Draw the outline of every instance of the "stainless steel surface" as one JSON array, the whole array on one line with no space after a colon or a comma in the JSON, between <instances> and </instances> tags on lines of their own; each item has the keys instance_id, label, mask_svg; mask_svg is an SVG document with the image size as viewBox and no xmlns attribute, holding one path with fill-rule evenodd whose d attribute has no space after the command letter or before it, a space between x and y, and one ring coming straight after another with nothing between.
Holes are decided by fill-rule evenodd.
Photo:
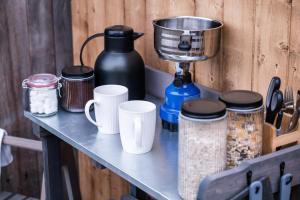
<instances>
[{"instance_id":1,"label":"stainless steel surface","mask_svg":"<svg viewBox=\"0 0 300 200\"><path fill-rule=\"evenodd\" d=\"M284 100L283 105L284 103L284 112L288 113L293 114L294 110L294 105L293 90L291 86L287 86L284 91Z\"/></svg>"},{"instance_id":2,"label":"stainless steel surface","mask_svg":"<svg viewBox=\"0 0 300 200\"><path fill-rule=\"evenodd\" d=\"M177 190L177 143L178 139L177 134L161 130L161 122L159 116L157 116L156 133L154 144L152 151L148 153L140 155L134 155L123 152L119 134L109 135L97 134L97 127L88 122L84 114L78 113L71 113L60 110L57 115L50 117L43 118L33 116L30 112L25 112L25 116L35 123L42 127L61 139L87 155L93 159L151 195L155 198L160 199L169 199L173 200L180 199ZM160 100L153 97L148 97L148 100L160 105Z\"/></svg>"},{"instance_id":3,"label":"stainless steel surface","mask_svg":"<svg viewBox=\"0 0 300 200\"><path fill-rule=\"evenodd\" d=\"M184 16L175 17L155 20L153 21L154 31L154 46L160 58L167 60L178 62L192 62L196 61L205 60L214 56L215 56L218 51L220 46L221 34L221 30L223 26L222 22L215 20L200 17Z\"/></svg>"},{"instance_id":4,"label":"stainless steel surface","mask_svg":"<svg viewBox=\"0 0 300 200\"><path fill-rule=\"evenodd\" d=\"M178 137L176 133L172 133L161 129L161 121L157 114L156 134L153 148L151 152L140 155L134 155L123 152L120 140L119 134L115 135L103 135L97 134L97 127L90 124L83 113L73 113L67 112L61 109L55 116L45 118L33 116L30 112L24 112L25 116L38 125L44 128L61 139L90 157L104 167L106 167L154 197L158 199L169 199L173 200L180 199L177 190L177 158L178 148L177 150ZM147 96L147 99L159 105L164 97L164 90L173 80L174 76L170 74L157 70L146 65L146 91L152 96ZM217 99L219 95L218 92L202 85L197 85L201 91L203 98L208 98ZM151 97L156 96L160 98Z\"/></svg>"}]
</instances>

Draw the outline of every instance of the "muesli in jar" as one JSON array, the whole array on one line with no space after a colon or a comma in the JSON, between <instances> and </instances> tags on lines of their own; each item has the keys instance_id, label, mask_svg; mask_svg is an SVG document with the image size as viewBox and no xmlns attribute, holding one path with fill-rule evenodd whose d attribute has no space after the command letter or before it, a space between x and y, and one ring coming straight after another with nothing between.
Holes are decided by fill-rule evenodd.
<instances>
[{"instance_id":1,"label":"muesli in jar","mask_svg":"<svg viewBox=\"0 0 300 200\"><path fill-rule=\"evenodd\" d=\"M263 100L262 96L258 93L250 91L244 90L236 90L232 91L226 92L220 96L220 100L224 102L226 105L228 113L227 143L227 159L226 164L227 168L232 168L240 165L243 161L255 158L262 154L262 135L263 131L264 115Z\"/></svg>"}]
</instances>

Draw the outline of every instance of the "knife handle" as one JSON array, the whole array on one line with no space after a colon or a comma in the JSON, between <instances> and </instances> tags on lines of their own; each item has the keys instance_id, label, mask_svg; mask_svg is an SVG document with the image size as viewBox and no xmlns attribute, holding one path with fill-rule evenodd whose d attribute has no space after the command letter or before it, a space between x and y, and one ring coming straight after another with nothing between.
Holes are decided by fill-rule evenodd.
<instances>
[{"instance_id":1,"label":"knife handle","mask_svg":"<svg viewBox=\"0 0 300 200\"><path fill-rule=\"evenodd\" d=\"M281 79L279 77L275 76L271 78L271 80L268 88L266 100L266 110L268 110L270 108L272 99L272 94L273 96L274 91L279 90L281 83Z\"/></svg>"},{"instance_id":2,"label":"knife handle","mask_svg":"<svg viewBox=\"0 0 300 200\"><path fill-rule=\"evenodd\" d=\"M281 126L282 121L283 117L283 112L284 111L280 110L277 116L276 123L276 129L279 129Z\"/></svg>"},{"instance_id":3,"label":"knife handle","mask_svg":"<svg viewBox=\"0 0 300 200\"><path fill-rule=\"evenodd\" d=\"M277 113L282 109L283 99L283 95L281 91L280 90L275 90L272 96L272 99L270 107L267 111L266 120L267 123L273 124L275 120Z\"/></svg>"},{"instance_id":4,"label":"knife handle","mask_svg":"<svg viewBox=\"0 0 300 200\"><path fill-rule=\"evenodd\" d=\"M290 173L286 173L288 174L283 175L280 180L280 200L290 200L291 192L292 178L293 178L291 174Z\"/></svg>"},{"instance_id":5,"label":"knife handle","mask_svg":"<svg viewBox=\"0 0 300 200\"><path fill-rule=\"evenodd\" d=\"M261 181L255 181L251 183L249 191L249 200L262 200L262 191L263 189Z\"/></svg>"}]
</instances>

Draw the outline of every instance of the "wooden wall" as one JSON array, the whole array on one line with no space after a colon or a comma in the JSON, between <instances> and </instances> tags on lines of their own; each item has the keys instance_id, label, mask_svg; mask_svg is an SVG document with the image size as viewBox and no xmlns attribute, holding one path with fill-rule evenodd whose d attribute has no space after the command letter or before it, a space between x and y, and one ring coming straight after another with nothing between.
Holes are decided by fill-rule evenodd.
<instances>
[{"instance_id":1,"label":"wooden wall","mask_svg":"<svg viewBox=\"0 0 300 200\"><path fill-rule=\"evenodd\" d=\"M135 31L145 32L145 36L137 41L135 46L148 65L172 73L175 69L174 64L159 59L153 48L153 36L152 19L180 15L191 15L207 17L223 21L225 25L223 30L221 48L219 54L213 59L193 64L192 70L195 82L223 91L234 89L248 89L258 91L265 96L268 84L272 76L276 75L281 77L283 86L292 85L295 90L300 88L300 0L295 0L72 0L73 51L75 64L79 64L79 50L82 43L89 35L99 32L103 32L105 27L117 24L124 24L133 27ZM112 174L106 171L102 173L89 165L86 157L82 154L79 159L82 164L80 173L83 195L87 199L96 198L91 185L95 185L101 178L108 181L107 177ZM93 66L97 55L103 50L103 39L97 39L88 46L84 54L85 64ZM100 196L105 194L100 191ZM96 186L100 190L100 184Z\"/></svg>"},{"instance_id":2,"label":"wooden wall","mask_svg":"<svg viewBox=\"0 0 300 200\"><path fill-rule=\"evenodd\" d=\"M23 115L22 98L22 90L21 86L22 80L35 73L53 73L60 72L61 68L68 65L71 65L73 61L71 31L71 13L69 0L0 0L0 89L1 93L0 100L0 127L7 130L8 134L21 137L38 139L33 136L33 132L39 131L38 127L33 127L30 121L25 119ZM42 173L42 154L31 151L22 149L12 148L13 152L14 160L12 164L6 167L2 168L1 179L1 191L5 191L16 192L30 196L39 197L40 193Z\"/></svg>"}]
</instances>

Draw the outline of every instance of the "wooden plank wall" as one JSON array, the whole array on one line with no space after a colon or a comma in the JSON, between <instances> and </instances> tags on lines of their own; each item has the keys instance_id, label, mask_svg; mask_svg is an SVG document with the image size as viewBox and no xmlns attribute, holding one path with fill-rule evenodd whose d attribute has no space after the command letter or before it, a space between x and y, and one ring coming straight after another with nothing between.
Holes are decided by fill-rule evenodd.
<instances>
[{"instance_id":1,"label":"wooden plank wall","mask_svg":"<svg viewBox=\"0 0 300 200\"><path fill-rule=\"evenodd\" d=\"M1 94L0 99L0 128L6 129L10 135L27 138L34 138L33 132L40 130L36 127L33 128L31 122L23 117L22 96L22 90L21 86L22 80L35 73L53 73L60 72L63 66L71 65L73 61L71 30L71 13L69 0L0 0L0 87ZM41 185L42 173L42 154L28 150L12 148L13 152L14 160L12 164L6 167L2 168L1 179L1 190L18 193L39 198Z\"/></svg>"},{"instance_id":2,"label":"wooden plank wall","mask_svg":"<svg viewBox=\"0 0 300 200\"><path fill-rule=\"evenodd\" d=\"M283 88L287 85L293 86L294 90L300 89L300 2L296 0L246 0L242 1L230 0L88 0L72 0L72 7L74 58L74 63L79 64L79 53L80 45L88 35L103 31L105 27L115 24L123 24L133 27L135 31L145 32L145 36L140 39L135 43L135 47L143 57L146 64L170 73L174 73L174 64L159 59L153 48L153 36L152 19L180 15L193 15L222 20L225 24L222 36L221 49L217 56L210 60L193 64L191 71L196 82L223 91L234 89L248 89L260 92L265 96L268 84L272 76L276 75L282 78ZM82 164L80 173L83 196L86 199L96 199L95 192L92 186L101 180L102 185L111 182L108 177L113 175L106 171L100 172L92 167L85 155L80 155L79 159ZM103 50L103 39L98 39L89 45L84 55L86 64L93 67L97 55ZM100 185L96 185L104 200L104 191L108 185L101 192ZM125 186L123 193L127 191L128 186ZM100 176L96 178L95 173Z\"/></svg>"}]
</instances>

